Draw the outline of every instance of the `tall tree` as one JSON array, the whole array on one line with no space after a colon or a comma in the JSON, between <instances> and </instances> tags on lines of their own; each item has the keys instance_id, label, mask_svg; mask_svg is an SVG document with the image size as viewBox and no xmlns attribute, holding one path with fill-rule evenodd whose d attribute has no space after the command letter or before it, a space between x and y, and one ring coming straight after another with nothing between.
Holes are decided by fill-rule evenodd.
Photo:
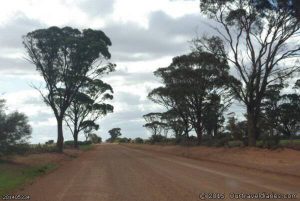
<instances>
[{"instance_id":1,"label":"tall tree","mask_svg":"<svg viewBox=\"0 0 300 201\"><path fill-rule=\"evenodd\" d=\"M145 127L151 131L153 135L161 135L162 131L165 130L167 125L163 122L162 121L162 113L149 113L143 116L146 122L148 122L143 126Z\"/></svg>"},{"instance_id":2,"label":"tall tree","mask_svg":"<svg viewBox=\"0 0 300 201\"><path fill-rule=\"evenodd\" d=\"M165 68L161 68L156 71L155 74L161 77L165 85L165 88L158 88L167 91L168 97L171 101L175 110L179 113L186 115L197 135L198 143L201 143L203 133L205 129L204 124L205 107L209 106L208 102L212 94L217 94L223 98L230 94L225 84L230 81L228 73L229 68L225 60L220 57L217 57L213 54L199 49L187 55L175 57L169 67ZM150 97L158 93L157 89L150 93Z\"/></svg>"},{"instance_id":3,"label":"tall tree","mask_svg":"<svg viewBox=\"0 0 300 201\"><path fill-rule=\"evenodd\" d=\"M227 61L235 68L236 72L234 73L241 82L239 85L232 85L231 87L235 94L238 100L244 103L247 110L248 132L248 142L249 146L255 146L259 131L258 125L260 120L262 100L264 98L267 86L278 79L284 79L290 76L300 68L297 60L299 56L300 45L298 44L300 23L297 17L299 3L295 1L283 0L267 1L269 0L201 0L200 3L201 12L218 23L213 29L217 32L224 42L227 49L229 50L227 56Z\"/></svg>"},{"instance_id":4,"label":"tall tree","mask_svg":"<svg viewBox=\"0 0 300 201\"><path fill-rule=\"evenodd\" d=\"M225 120L225 119L223 115L224 113L228 108L231 104L225 104L221 102L221 98L220 95L212 93L208 96L208 100L204 105L204 118L203 122L204 128L209 136L211 137L216 136L218 135L219 131L223 124Z\"/></svg>"},{"instance_id":5,"label":"tall tree","mask_svg":"<svg viewBox=\"0 0 300 201\"><path fill-rule=\"evenodd\" d=\"M112 100L113 96L112 97L113 90L111 86L101 80L97 79L89 79L80 89L78 93L75 96L70 106L65 115L65 120L73 136L74 140L74 144L75 148L78 148L78 134L88 128L92 129L97 130L99 126L96 122L98 119L113 111L113 106L104 102L108 100Z\"/></svg>"},{"instance_id":6,"label":"tall tree","mask_svg":"<svg viewBox=\"0 0 300 201\"><path fill-rule=\"evenodd\" d=\"M63 134L63 120L66 112L73 100L76 94L87 78L92 74L96 75L101 72L106 68L98 64L104 59L109 59L111 56L107 48L112 44L110 40L102 31L98 30L86 29L82 31L68 27L61 28L55 27L51 27L47 29L40 29L29 33L23 38L23 42L28 54L28 60L35 65L37 70L41 75L44 78L46 91L37 88L42 96L46 104L50 106L53 111L57 121L57 147L61 153L63 150L63 143L64 139Z\"/></svg>"},{"instance_id":7,"label":"tall tree","mask_svg":"<svg viewBox=\"0 0 300 201\"><path fill-rule=\"evenodd\" d=\"M266 96L263 102L263 117L269 130L273 133L273 130L276 130L278 134L282 134L290 138L297 133L300 129L300 95L296 94L297 93L285 94L281 95L281 91L283 88L283 84L275 84L269 86L266 92Z\"/></svg>"},{"instance_id":8,"label":"tall tree","mask_svg":"<svg viewBox=\"0 0 300 201\"><path fill-rule=\"evenodd\" d=\"M114 128L108 131L111 136L110 141L110 142L114 142L118 137L122 135L121 132L121 128Z\"/></svg>"},{"instance_id":9,"label":"tall tree","mask_svg":"<svg viewBox=\"0 0 300 201\"><path fill-rule=\"evenodd\" d=\"M166 112L162 113L162 118L161 116L162 122L164 122L166 124L166 128L172 130L174 135L175 135L175 138L179 140L183 137L183 134L185 130L185 125L182 119L175 110L172 109Z\"/></svg>"},{"instance_id":10,"label":"tall tree","mask_svg":"<svg viewBox=\"0 0 300 201\"><path fill-rule=\"evenodd\" d=\"M182 98L179 94L179 97L174 90L170 90L168 87L164 86L165 87L159 87L155 89L154 89L148 94L148 98L154 102L163 106L169 111L166 112L170 111L174 114L176 114L181 120L183 124L184 130L184 134L186 138L189 138L189 133L192 129L191 121L190 120L188 116L188 112L189 112L187 107L181 104L178 104ZM157 71L153 73L157 76L161 77L163 76Z\"/></svg>"}]
</instances>

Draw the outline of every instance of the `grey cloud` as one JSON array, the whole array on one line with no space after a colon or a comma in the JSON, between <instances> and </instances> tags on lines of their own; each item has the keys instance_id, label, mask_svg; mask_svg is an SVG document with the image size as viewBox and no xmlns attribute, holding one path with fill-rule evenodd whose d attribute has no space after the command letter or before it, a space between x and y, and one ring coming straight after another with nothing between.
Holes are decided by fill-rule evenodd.
<instances>
[{"instance_id":1,"label":"grey cloud","mask_svg":"<svg viewBox=\"0 0 300 201\"><path fill-rule=\"evenodd\" d=\"M26 105L45 105L45 103L44 103L42 98L40 97L30 97L24 101L23 104Z\"/></svg>"},{"instance_id":2,"label":"grey cloud","mask_svg":"<svg viewBox=\"0 0 300 201\"><path fill-rule=\"evenodd\" d=\"M11 74L17 74L21 72L23 73L21 74L28 73L34 73L35 71L35 67L27 61L25 59L15 58L9 58L0 56L0 70L2 73Z\"/></svg>"},{"instance_id":3,"label":"grey cloud","mask_svg":"<svg viewBox=\"0 0 300 201\"><path fill-rule=\"evenodd\" d=\"M128 104L129 105L136 105L140 103L140 96L125 92L118 92L120 93L116 94L115 102L123 102Z\"/></svg>"},{"instance_id":4,"label":"grey cloud","mask_svg":"<svg viewBox=\"0 0 300 201\"><path fill-rule=\"evenodd\" d=\"M53 118L55 116L51 113L47 112L42 112L42 110L39 114L35 115L29 117L29 120L33 122L35 124L40 122L44 122L48 120L49 118Z\"/></svg>"},{"instance_id":5,"label":"grey cloud","mask_svg":"<svg viewBox=\"0 0 300 201\"><path fill-rule=\"evenodd\" d=\"M198 29L201 23L201 16L196 14L187 15L179 18L173 18L160 11L152 13L149 20L149 27L148 29L138 26L133 23L129 23L117 24L119 23L110 24L102 30L111 38L113 45L111 49L113 59L117 61L125 61L148 60L164 56L175 56L189 50L189 46L188 41L192 40L196 35ZM201 27L201 30L207 30L207 28Z\"/></svg>"},{"instance_id":6,"label":"grey cloud","mask_svg":"<svg viewBox=\"0 0 300 201\"><path fill-rule=\"evenodd\" d=\"M1 46L0 67L0 71L3 73L11 74L23 72L21 73L31 73L35 70L33 65L29 64L25 59L18 58L4 57L5 53L9 54L10 53L24 53L25 58L25 51L22 44L22 36L27 34L29 32L42 27L42 24L37 21L29 19L22 14L18 14L4 26L0 26L0 42Z\"/></svg>"},{"instance_id":7,"label":"grey cloud","mask_svg":"<svg viewBox=\"0 0 300 201\"><path fill-rule=\"evenodd\" d=\"M113 12L114 0L86 0L80 3L79 4L80 8L84 11L90 15L94 17L95 16L104 16Z\"/></svg>"},{"instance_id":8,"label":"grey cloud","mask_svg":"<svg viewBox=\"0 0 300 201\"><path fill-rule=\"evenodd\" d=\"M154 76L153 72L138 72L130 73L124 70L117 70L117 71L110 74L103 79L105 80L116 77L122 77L123 80L124 78L124 84L128 85L132 85L140 83L151 82L155 83L159 80Z\"/></svg>"},{"instance_id":9,"label":"grey cloud","mask_svg":"<svg viewBox=\"0 0 300 201\"><path fill-rule=\"evenodd\" d=\"M22 43L22 36L27 34L27 33L43 26L41 23L35 20L29 19L25 16L21 14L17 14L9 23L4 26L0 26L0 40L1 48L23 48Z\"/></svg>"}]
</instances>

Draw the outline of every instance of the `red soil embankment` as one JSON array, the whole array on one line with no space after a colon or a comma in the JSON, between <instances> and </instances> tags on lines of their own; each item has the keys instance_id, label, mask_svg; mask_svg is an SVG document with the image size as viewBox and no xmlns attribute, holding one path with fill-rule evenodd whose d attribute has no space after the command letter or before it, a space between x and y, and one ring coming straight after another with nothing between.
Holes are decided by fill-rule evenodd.
<instances>
[{"instance_id":1,"label":"red soil embankment","mask_svg":"<svg viewBox=\"0 0 300 201\"><path fill-rule=\"evenodd\" d=\"M300 177L300 151L289 149L282 149L272 150L256 148L223 148L206 147L202 146L198 147L190 147L166 145L146 145L128 144L124 146L133 148L145 150L150 151L155 151L163 153L186 157L198 160L202 160L237 166L241 167L254 169L271 172L292 175Z\"/></svg>"}]
</instances>

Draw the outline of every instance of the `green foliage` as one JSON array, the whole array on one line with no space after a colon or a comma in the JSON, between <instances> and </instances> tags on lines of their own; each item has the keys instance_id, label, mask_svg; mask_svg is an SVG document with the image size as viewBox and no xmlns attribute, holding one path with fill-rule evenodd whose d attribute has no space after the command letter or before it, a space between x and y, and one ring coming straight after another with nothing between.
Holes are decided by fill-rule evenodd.
<instances>
[{"instance_id":1,"label":"green foliage","mask_svg":"<svg viewBox=\"0 0 300 201\"><path fill-rule=\"evenodd\" d=\"M143 126L151 131L153 135L161 135L162 131L167 129L167 124L163 122L162 121L162 113L149 113L143 116L145 120L147 123L144 125Z\"/></svg>"},{"instance_id":2,"label":"green foliage","mask_svg":"<svg viewBox=\"0 0 300 201\"><path fill-rule=\"evenodd\" d=\"M166 137L165 137L161 135L152 135L149 139L149 143L152 144L161 143L166 142Z\"/></svg>"},{"instance_id":3,"label":"green foliage","mask_svg":"<svg viewBox=\"0 0 300 201\"><path fill-rule=\"evenodd\" d=\"M262 139L261 144L257 145L264 148L275 149L280 147L279 142L280 144L280 137L277 135L266 135L262 136Z\"/></svg>"},{"instance_id":4,"label":"green foliage","mask_svg":"<svg viewBox=\"0 0 300 201\"><path fill-rule=\"evenodd\" d=\"M121 128L114 128L108 131L111 136L111 139L110 137L109 142L114 142L118 137L122 135L121 132Z\"/></svg>"},{"instance_id":5,"label":"green foliage","mask_svg":"<svg viewBox=\"0 0 300 201\"><path fill-rule=\"evenodd\" d=\"M78 145L89 145L93 143L90 141L78 141ZM69 146L74 146L74 141L72 140L70 141L66 141L65 140L64 145Z\"/></svg>"},{"instance_id":6,"label":"green foliage","mask_svg":"<svg viewBox=\"0 0 300 201\"><path fill-rule=\"evenodd\" d=\"M153 101L166 107L167 110L176 114L177 121L182 123L182 128L187 136L191 126L196 131L199 143L205 130L209 133L215 132L216 135L221 123L224 119L222 114L228 108L230 95L227 84L233 79L228 73L229 67L225 58L224 60L225 51L223 46L217 38L211 38L207 40L206 45L212 48L218 46L218 54L213 53L208 51L203 47L195 45L193 53L176 57L174 57L172 62L167 68L160 68L153 73L162 79L164 86L156 88L149 93L148 97ZM156 131L160 121L157 120L147 125L152 127ZM179 129L167 124L170 128L178 130L178 137L180 134ZM169 118L167 118L167 123L172 123Z\"/></svg>"},{"instance_id":7,"label":"green foliage","mask_svg":"<svg viewBox=\"0 0 300 201\"><path fill-rule=\"evenodd\" d=\"M113 142L122 143L130 143L131 141L131 139L129 138L124 137L122 138L115 138L117 139Z\"/></svg>"},{"instance_id":8,"label":"green foliage","mask_svg":"<svg viewBox=\"0 0 300 201\"><path fill-rule=\"evenodd\" d=\"M48 153L52 153L59 152L58 148L56 146L48 145L36 144L38 145L30 145L26 151L25 154L31 154Z\"/></svg>"},{"instance_id":9,"label":"green foliage","mask_svg":"<svg viewBox=\"0 0 300 201\"><path fill-rule=\"evenodd\" d=\"M49 140L44 144L49 145L50 145L54 144L54 140Z\"/></svg>"},{"instance_id":10,"label":"green foliage","mask_svg":"<svg viewBox=\"0 0 300 201\"><path fill-rule=\"evenodd\" d=\"M5 102L4 100L0 100L0 155L2 154L6 154L15 152L19 153L23 151L27 145L26 146L26 142L30 137L32 132L31 127L28 122L28 118L25 114L17 112L15 112L7 114L5 112Z\"/></svg>"},{"instance_id":11,"label":"green foliage","mask_svg":"<svg viewBox=\"0 0 300 201\"><path fill-rule=\"evenodd\" d=\"M300 27L299 3L295 0L276 0L272 1L266 0L200 0L200 6L201 12L209 18L215 21L217 24L214 28L225 45L228 49L224 59L231 63L235 70L234 74L238 80L231 82L230 87L236 99L244 104L247 110L248 140L249 146L255 146L256 140L260 134L262 106L262 101L266 95L266 89L276 81L283 81L292 76L300 69L298 63L300 49L300 45L294 41L299 39ZM200 46L218 55L216 48L207 47L204 42L200 40ZM242 52L245 52L247 56L243 56Z\"/></svg>"},{"instance_id":12,"label":"green foliage","mask_svg":"<svg viewBox=\"0 0 300 201\"><path fill-rule=\"evenodd\" d=\"M88 79L84 85L75 96L69 108L66 113L65 121L67 124L70 130L73 135L74 141L76 142L81 131L84 131L86 138L94 134L90 133L95 130L98 130L99 126L96 121L102 117L103 117L109 113L113 112L113 106L104 102L105 101L114 99L112 95L113 91L112 87L108 84L98 79ZM79 145L75 144L75 148Z\"/></svg>"},{"instance_id":13,"label":"green foliage","mask_svg":"<svg viewBox=\"0 0 300 201\"><path fill-rule=\"evenodd\" d=\"M55 26L47 29L40 29L29 33L23 37L23 43L27 52L30 61L35 65L37 70L45 80L46 94L42 90L37 88L42 96L46 104L50 106L54 113L57 121L58 129L58 137L57 144L61 153L63 150L63 135L62 122L66 112L78 92L82 88L89 78L89 76L96 76L100 73L112 70L112 66L108 65L104 67L98 64L104 59L109 59L111 56L107 47L111 45L111 40L100 30L85 29L82 31L69 27L60 28Z\"/></svg>"},{"instance_id":14,"label":"green foliage","mask_svg":"<svg viewBox=\"0 0 300 201\"><path fill-rule=\"evenodd\" d=\"M90 134L89 137L90 141L94 144L98 144L102 142L102 138L98 136L95 134Z\"/></svg>"},{"instance_id":15,"label":"green foliage","mask_svg":"<svg viewBox=\"0 0 300 201\"><path fill-rule=\"evenodd\" d=\"M144 142L144 140L142 138L138 137L134 139L134 143L139 144L143 144Z\"/></svg>"},{"instance_id":16,"label":"green foliage","mask_svg":"<svg viewBox=\"0 0 300 201\"><path fill-rule=\"evenodd\" d=\"M0 196L1 196L10 192L22 186L27 183L31 182L33 179L57 168L57 165L52 163L30 167L18 166L20 167L7 163L4 163L0 164Z\"/></svg>"},{"instance_id":17,"label":"green foliage","mask_svg":"<svg viewBox=\"0 0 300 201\"><path fill-rule=\"evenodd\" d=\"M275 129L278 134L281 134L291 139L296 133L300 131L300 95L296 93L290 94L280 94L283 88L283 84L275 84L269 86L266 92L266 96L263 102L263 108L264 120L261 129L264 132L273 134ZM297 82L294 88L297 89Z\"/></svg>"},{"instance_id":18,"label":"green foliage","mask_svg":"<svg viewBox=\"0 0 300 201\"><path fill-rule=\"evenodd\" d=\"M229 147L244 147L244 145L243 141L239 140L235 140L233 141L229 141L228 144Z\"/></svg>"},{"instance_id":19,"label":"green foliage","mask_svg":"<svg viewBox=\"0 0 300 201\"><path fill-rule=\"evenodd\" d=\"M82 144L84 145L79 145L79 149L85 151L87 151L93 149L93 145L91 144Z\"/></svg>"},{"instance_id":20,"label":"green foliage","mask_svg":"<svg viewBox=\"0 0 300 201\"><path fill-rule=\"evenodd\" d=\"M240 121L240 122L233 116L231 117L229 117L228 120L226 127L226 128L231 136L232 139L240 141L247 137L247 121Z\"/></svg>"}]
</instances>

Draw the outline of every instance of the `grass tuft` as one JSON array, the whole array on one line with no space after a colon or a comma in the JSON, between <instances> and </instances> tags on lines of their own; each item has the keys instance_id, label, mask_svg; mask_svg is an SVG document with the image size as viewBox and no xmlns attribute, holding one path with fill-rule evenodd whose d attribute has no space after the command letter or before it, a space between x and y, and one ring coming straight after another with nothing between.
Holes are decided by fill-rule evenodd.
<instances>
[{"instance_id":1,"label":"grass tuft","mask_svg":"<svg viewBox=\"0 0 300 201\"><path fill-rule=\"evenodd\" d=\"M27 167L10 164L2 162L0 164L0 196L1 196L9 192L22 186L27 183L32 181L35 178L42 175L47 173L57 168L57 165L55 164L50 163L42 165L31 167Z\"/></svg>"}]
</instances>

